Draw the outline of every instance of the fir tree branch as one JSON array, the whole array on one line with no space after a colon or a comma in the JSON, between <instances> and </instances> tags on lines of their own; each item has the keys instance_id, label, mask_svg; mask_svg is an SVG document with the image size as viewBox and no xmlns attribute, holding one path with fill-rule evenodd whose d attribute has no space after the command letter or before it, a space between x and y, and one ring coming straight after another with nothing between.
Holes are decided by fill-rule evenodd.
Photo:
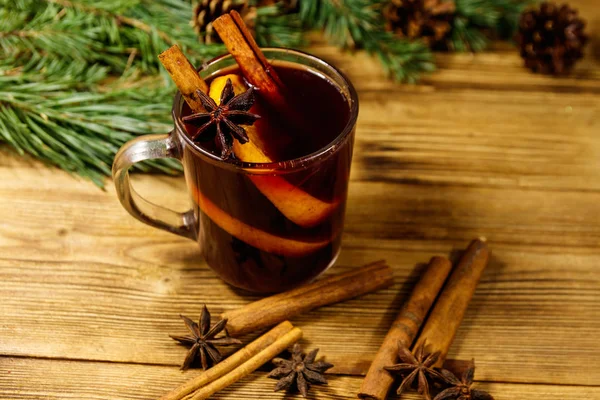
<instances>
[{"instance_id":1,"label":"fir tree branch","mask_svg":"<svg viewBox=\"0 0 600 400\"><path fill-rule=\"evenodd\" d=\"M497 22L495 32L496 35L499 39L510 40L514 39L518 29L518 23L521 15L525 10L527 8L539 2L539 0L502 0L496 3L500 14Z\"/></svg>"},{"instance_id":2,"label":"fir tree branch","mask_svg":"<svg viewBox=\"0 0 600 400\"><path fill-rule=\"evenodd\" d=\"M78 77L51 75L40 81L36 74L22 73L0 76L0 138L21 154L27 153L47 163L90 179L99 186L103 186L104 176L109 175L113 157L120 146L140 134L167 132L171 125L168 121L170 96L159 85L121 89L112 87L103 92L98 90L78 92L82 85L92 85L104 77L104 73L92 72L86 79L85 70L74 74ZM181 171L181 166L173 160L152 161L136 166L143 171L156 170L171 174Z\"/></svg>"},{"instance_id":3,"label":"fir tree branch","mask_svg":"<svg viewBox=\"0 0 600 400\"><path fill-rule=\"evenodd\" d=\"M260 47L284 47L295 48L303 46L305 42L303 38L302 22L296 13L287 14L281 5L268 6L258 7L257 10L255 32L256 39Z\"/></svg>"},{"instance_id":4,"label":"fir tree branch","mask_svg":"<svg viewBox=\"0 0 600 400\"><path fill-rule=\"evenodd\" d=\"M112 158L122 144L141 134L165 132L169 129L170 109L172 90L159 81L149 89L135 85L141 73L156 76L160 66L155 55L168 46L157 31L169 32L174 38L170 41L196 48L192 54L198 63L206 57L224 53L224 46L198 46L195 35L189 26L190 3L180 0L100 0L93 2L94 8L89 7L92 1L78 0L84 7L75 7L75 0L68 3L56 4L43 0L0 0L0 50L13 56L0 61L0 142L5 142L22 154L27 153L48 163L88 178L101 186L105 175L109 175ZM154 161L140 165L139 170L173 173L181 169L180 165L172 160L161 162ZM125 74L128 79L109 86L103 84L110 74ZM119 12L131 20L142 21L144 25L123 23L123 19L117 17ZM127 82L128 89L118 88ZM143 26L151 27L149 33Z\"/></svg>"},{"instance_id":5,"label":"fir tree branch","mask_svg":"<svg viewBox=\"0 0 600 400\"><path fill-rule=\"evenodd\" d=\"M0 48L11 54L19 53L22 59L36 57L40 68L57 58L70 62L101 63L110 67L110 72L116 74L139 71L144 74L154 74L161 70L156 55L174 43L179 44L196 64L225 52L224 45L200 45L189 23L191 8L189 2L181 0L30 0L0 0L0 32L28 32L24 34L0 37Z\"/></svg>"},{"instance_id":6,"label":"fir tree branch","mask_svg":"<svg viewBox=\"0 0 600 400\"><path fill-rule=\"evenodd\" d=\"M419 41L408 41L397 37L393 34L384 30L380 9L382 4L382 0L302 0L300 4L300 16L305 26L322 30L332 43L348 49L363 48L370 54L378 58L389 75L399 81L416 82L422 73L434 71L433 55L427 46Z\"/></svg>"},{"instance_id":7,"label":"fir tree branch","mask_svg":"<svg viewBox=\"0 0 600 400\"><path fill-rule=\"evenodd\" d=\"M173 38L168 35L164 32L157 29L147 24L140 20L122 15L116 14L106 10L92 7L79 3L74 3L68 0L44 0L50 3L59 5L66 8L72 8L77 9L86 13L90 13L99 16L112 18L119 22L141 30L149 34L151 33L155 33L166 43L171 45L174 44Z\"/></svg>"},{"instance_id":8,"label":"fir tree branch","mask_svg":"<svg viewBox=\"0 0 600 400\"><path fill-rule=\"evenodd\" d=\"M489 44L489 37L512 38L516 31L518 19L524 8L536 0L456 0L456 12L449 43L449 49L456 51L469 51L478 52L484 50Z\"/></svg>"}]
</instances>

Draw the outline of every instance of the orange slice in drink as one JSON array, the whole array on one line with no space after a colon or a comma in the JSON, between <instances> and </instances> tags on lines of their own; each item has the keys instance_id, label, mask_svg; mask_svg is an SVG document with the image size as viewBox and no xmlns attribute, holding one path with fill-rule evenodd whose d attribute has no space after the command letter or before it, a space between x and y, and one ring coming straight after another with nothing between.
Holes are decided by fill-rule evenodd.
<instances>
[{"instance_id":1,"label":"orange slice in drink","mask_svg":"<svg viewBox=\"0 0 600 400\"><path fill-rule=\"evenodd\" d=\"M264 251L275 254L292 257L299 257L307 255L316 251L328 245L332 241L329 239L314 239L314 241L300 240L282 237L273 234L254 227L243 222L231 216L226 212L220 208L204 195L194 186L192 189L194 199L205 214L216 224L225 231L252 246Z\"/></svg>"},{"instance_id":2,"label":"orange slice in drink","mask_svg":"<svg viewBox=\"0 0 600 400\"><path fill-rule=\"evenodd\" d=\"M319 224L332 214L339 204L339 201L327 202L313 196L289 182L281 176L257 175L249 175L249 178L263 195L287 218L299 226L309 228ZM237 158L244 162L257 163L268 163L273 162L257 145L260 141L257 130L253 125L245 127L250 140L245 144L234 141L233 150ZM247 90L245 83L239 75L229 74L214 79L210 85L209 96L219 104L221 94L228 78L232 81L235 94L239 94Z\"/></svg>"}]
</instances>

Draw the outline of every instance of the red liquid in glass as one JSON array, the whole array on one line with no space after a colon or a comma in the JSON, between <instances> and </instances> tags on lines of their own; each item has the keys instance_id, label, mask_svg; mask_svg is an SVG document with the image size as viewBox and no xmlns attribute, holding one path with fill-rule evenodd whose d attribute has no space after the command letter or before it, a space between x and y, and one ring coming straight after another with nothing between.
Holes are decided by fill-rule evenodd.
<instances>
[{"instance_id":1,"label":"red liquid in glass","mask_svg":"<svg viewBox=\"0 0 600 400\"><path fill-rule=\"evenodd\" d=\"M188 174L187 178L197 212L200 217L198 236L203 255L211 267L227 282L237 287L263 293L283 291L313 279L331 264L339 252L352 152L353 132L329 157L289 173L274 172L275 178L266 178L270 182L288 185L331 206L332 211L309 227L296 224L286 217L286 210L279 209L256 187L251 171L223 167L217 163L207 161L197 156L187 147L183 159ZM263 117L254 124L260 135L265 152L274 161L293 160L327 148L344 130L350 118L350 108L348 100L332 82L302 67L274 66L286 87L296 114L301 116L305 124L302 131L283 119L257 94L257 100L251 111ZM199 142L198 146L219 156L220 151L213 142ZM301 197L294 191L287 191L282 194L290 197L293 203L302 204ZM229 69L221 74L239 73L238 69ZM190 109L183 108L182 116L190 114ZM187 125L188 133L197 129Z\"/></svg>"}]
</instances>

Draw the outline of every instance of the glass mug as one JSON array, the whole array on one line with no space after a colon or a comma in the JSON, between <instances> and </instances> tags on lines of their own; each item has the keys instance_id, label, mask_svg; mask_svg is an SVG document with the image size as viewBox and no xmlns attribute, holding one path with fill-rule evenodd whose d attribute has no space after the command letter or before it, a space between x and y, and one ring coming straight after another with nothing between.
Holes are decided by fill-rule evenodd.
<instances>
[{"instance_id":1,"label":"glass mug","mask_svg":"<svg viewBox=\"0 0 600 400\"><path fill-rule=\"evenodd\" d=\"M198 242L206 262L224 281L236 287L258 293L280 292L312 280L332 265L339 255L358 107L358 98L354 87L342 73L321 59L305 53L287 49L263 49L265 56L275 65L296 65L326 77L342 93L349 108L349 118L345 126L328 145L311 154L296 159L270 163L246 163L238 160L226 162L195 144L186 134L181 117L184 101L180 93L175 96L172 113L175 128L168 134L142 136L125 144L116 155L113 166L113 177L120 202L131 215L143 222ZM130 186L128 170L134 164L146 159L175 158L182 162L187 186L192 198L192 208L183 214L153 204L144 199ZM199 73L206 80L237 64L231 55L223 55L204 65Z\"/></svg>"}]
</instances>

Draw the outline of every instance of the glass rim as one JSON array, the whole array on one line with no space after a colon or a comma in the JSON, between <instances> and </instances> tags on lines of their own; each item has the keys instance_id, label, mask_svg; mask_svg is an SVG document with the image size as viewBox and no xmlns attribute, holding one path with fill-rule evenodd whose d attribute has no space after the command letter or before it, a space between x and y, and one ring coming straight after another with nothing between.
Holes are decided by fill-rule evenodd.
<instances>
[{"instance_id":1,"label":"glass rim","mask_svg":"<svg viewBox=\"0 0 600 400\"><path fill-rule=\"evenodd\" d=\"M316 56L302 51L284 48L270 47L261 49L268 52L275 52L296 55L320 64L330 70L326 75L337 74L341 81L346 86L349 96L350 116L345 126L335 138L326 145L311 153L294 159L265 163L255 163L236 160L223 160L219 156L208 151L199 146L185 134L185 128L180 116L180 110L184 99L179 91L175 94L172 110L172 115L178 137L188 144L193 152L211 163L220 167L257 173L264 172L291 172L308 166L333 154L348 138L356 126L358 114L358 95L353 85L344 73L334 66ZM223 60L233 58L232 54L226 53L204 63L199 70L200 71Z\"/></svg>"}]
</instances>

